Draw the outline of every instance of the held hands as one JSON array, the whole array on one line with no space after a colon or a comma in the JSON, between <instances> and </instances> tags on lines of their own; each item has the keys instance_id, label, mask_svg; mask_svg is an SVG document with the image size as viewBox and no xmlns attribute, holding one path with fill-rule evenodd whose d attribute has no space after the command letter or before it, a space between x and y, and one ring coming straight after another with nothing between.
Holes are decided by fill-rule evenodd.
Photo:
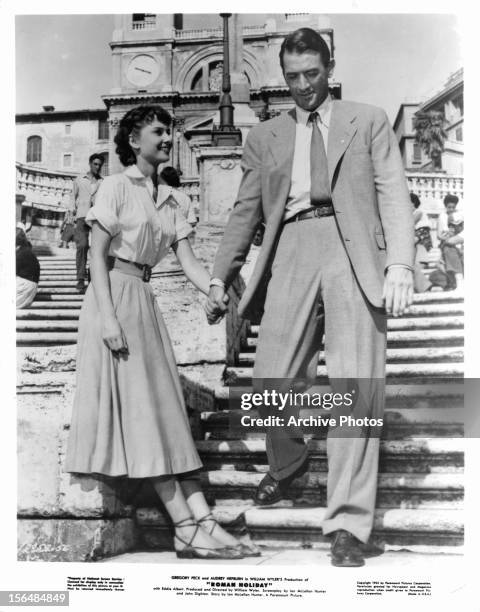
<instances>
[{"instance_id":1,"label":"held hands","mask_svg":"<svg viewBox=\"0 0 480 612\"><path fill-rule=\"evenodd\" d=\"M104 320L102 328L102 338L110 350L115 353L128 353L128 348L125 337L118 321L115 317L112 317Z\"/></svg>"},{"instance_id":2,"label":"held hands","mask_svg":"<svg viewBox=\"0 0 480 612\"><path fill-rule=\"evenodd\" d=\"M393 314L394 317L401 316L413 302L413 272L406 268L398 266L391 266L388 270L384 286L383 297L387 314Z\"/></svg>"},{"instance_id":3,"label":"held hands","mask_svg":"<svg viewBox=\"0 0 480 612\"><path fill-rule=\"evenodd\" d=\"M229 301L229 296L222 287L216 286L211 286L209 291L208 298L205 308L208 322L210 325L219 323L223 317L227 310L227 306Z\"/></svg>"}]
</instances>

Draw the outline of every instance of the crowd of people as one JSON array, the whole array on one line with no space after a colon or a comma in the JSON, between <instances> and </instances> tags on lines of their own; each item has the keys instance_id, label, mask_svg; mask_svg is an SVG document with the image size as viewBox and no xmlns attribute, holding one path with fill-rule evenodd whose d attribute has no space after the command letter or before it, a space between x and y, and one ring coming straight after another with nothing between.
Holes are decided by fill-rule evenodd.
<instances>
[{"instance_id":1,"label":"crowd of people","mask_svg":"<svg viewBox=\"0 0 480 612\"><path fill-rule=\"evenodd\" d=\"M436 231L440 253L440 257L435 263L435 268L427 276L424 271L430 260L429 253L433 246L431 234L431 225L428 216L421 208L421 201L415 193L411 193L410 197L413 208L413 214L415 229L414 290L418 293L429 291L436 287L448 291L463 291L464 269L464 221L463 214L457 210L459 199L456 195L448 194L443 199L444 209L439 215L436 226Z\"/></svg>"}]
</instances>

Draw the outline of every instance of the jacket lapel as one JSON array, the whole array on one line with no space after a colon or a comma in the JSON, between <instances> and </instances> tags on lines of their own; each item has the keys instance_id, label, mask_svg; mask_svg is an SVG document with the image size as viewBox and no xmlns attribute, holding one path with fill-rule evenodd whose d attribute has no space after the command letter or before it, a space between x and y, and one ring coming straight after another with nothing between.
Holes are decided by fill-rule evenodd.
<instances>
[{"instance_id":1,"label":"jacket lapel","mask_svg":"<svg viewBox=\"0 0 480 612\"><path fill-rule=\"evenodd\" d=\"M355 125L355 113L349 111L341 102L333 101L328 137L328 151L327 153L330 182L332 183L338 163L348 147L357 129Z\"/></svg>"},{"instance_id":2,"label":"jacket lapel","mask_svg":"<svg viewBox=\"0 0 480 612\"><path fill-rule=\"evenodd\" d=\"M291 109L286 113L281 116L282 121L278 121L271 129L268 145L276 166L282 166L288 162L291 168L293 160L296 130L296 118L295 109Z\"/></svg>"}]
</instances>

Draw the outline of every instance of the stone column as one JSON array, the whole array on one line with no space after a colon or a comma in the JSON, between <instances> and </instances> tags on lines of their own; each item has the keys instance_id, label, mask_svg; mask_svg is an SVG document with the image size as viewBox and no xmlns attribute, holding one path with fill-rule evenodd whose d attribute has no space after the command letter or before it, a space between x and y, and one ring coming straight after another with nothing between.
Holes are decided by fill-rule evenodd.
<instances>
[{"instance_id":1,"label":"stone column","mask_svg":"<svg viewBox=\"0 0 480 612\"><path fill-rule=\"evenodd\" d=\"M249 104L250 100L250 89L248 81L244 71L243 48L243 28L239 14L232 14L229 23L230 34L229 39L230 70L231 84L231 95L234 108L234 116L235 126L242 130L243 141L244 141L249 128L259 121Z\"/></svg>"}]
</instances>

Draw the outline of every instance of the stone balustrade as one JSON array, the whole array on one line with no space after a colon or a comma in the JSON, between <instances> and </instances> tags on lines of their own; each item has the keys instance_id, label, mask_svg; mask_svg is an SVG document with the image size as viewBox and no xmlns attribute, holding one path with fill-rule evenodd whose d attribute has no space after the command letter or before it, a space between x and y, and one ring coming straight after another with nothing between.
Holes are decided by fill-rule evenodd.
<instances>
[{"instance_id":1,"label":"stone balustrade","mask_svg":"<svg viewBox=\"0 0 480 612\"><path fill-rule=\"evenodd\" d=\"M196 216L199 217L200 205L200 183L199 178L181 178L181 184L180 189L190 197L192 201Z\"/></svg>"},{"instance_id":2,"label":"stone balustrade","mask_svg":"<svg viewBox=\"0 0 480 612\"><path fill-rule=\"evenodd\" d=\"M23 206L36 208L44 210L64 212L69 204L73 181L76 175L73 173L57 172L29 166L16 162L16 193L25 197Z\"/></svg>"},{"instance_id":3,"label":"stone balustrade","mask_svg":"<svg viewBox=\"0 0 480 612\"><path fill-rule=\"evenodd\" d=\"M223 31L221 27L216 28L207 28L183 30L175 30L175 39L186 40L212 38L223 38ZM243 26L243 35L261 35L265 34L265 26Z\"/></svg>"},{"instance_id":4,"label":"stone balustrade","mask_svg":"<svg viewBox=\"0 0 480 612\"><path fill-rule=\"evenodd\" d=\"M424 207L428 207L433 212L436 207L438 212L443 210L443 198L448 194L457 195L462 202L463 198L463 177L458 175L449 175L438 173L420 173L406 172L409 191L418 195Z\"/></svg>"}]
</instances>

